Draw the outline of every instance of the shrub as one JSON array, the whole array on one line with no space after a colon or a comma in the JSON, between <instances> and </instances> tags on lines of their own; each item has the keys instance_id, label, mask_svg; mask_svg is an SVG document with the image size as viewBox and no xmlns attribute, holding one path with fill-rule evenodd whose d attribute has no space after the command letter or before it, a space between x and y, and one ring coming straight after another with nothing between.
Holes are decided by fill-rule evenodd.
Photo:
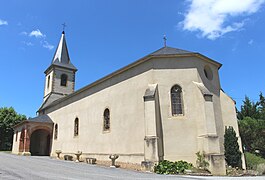
<instances>
[{"instance_id":1,"label":"shrub","mask_svg":"<svg viewBox=\"0 0 265 180\"><path fill-rule=\"evenodd\" d=\"M197 157L196 164L198 169L208 170L207 169L207 168L209 165L209 164L205 159L205 153L203 152L201 153L200 151L196 153Z\"/></svg>"},{"instance_id":2,"label":"shrub","mask_svg":"<svg viewBox=\"0 0 265 180\"><path fill-rule=\"evenodd\" d=\"M257 167L257 171L260 173L258 174L265 175L265 163L261 163L263 164L258 164Z\"/></svg>"},{"instance_id":3,"label":"shrub","mask_svg":"<svg viewBox=\"0 0 265 180\"><path fill-rule=\"evenodd\" d=\"M159 164L154 167L154 169L155 173L160 174L174 174L185 173L183 172L187 169L191 169L193 166L192 164L185 161L179 161L173 162L166 160L162 160L164 161L159 162Z\"/></svg>"},{"instance_id":4,"label":"shrub","mask_svg":"<svg viewBox=\"0 0 265 180\"><path fill-rule=\"evenodd\" d=\"M265 164L265 159L262 158L254 154L247 152L245 154L247 169L257 170L257 166L260 164L264 164L263 163Z\"/></svg>"}]
</instances>

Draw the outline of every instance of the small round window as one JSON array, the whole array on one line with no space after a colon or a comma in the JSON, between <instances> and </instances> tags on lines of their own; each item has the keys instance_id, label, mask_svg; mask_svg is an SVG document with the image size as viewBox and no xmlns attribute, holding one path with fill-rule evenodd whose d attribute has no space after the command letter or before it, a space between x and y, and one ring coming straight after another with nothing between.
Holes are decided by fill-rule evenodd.
<instances>
[{"instance_id":1,"label":"small round window","mask_svg":"<svg viewBox=\"0 0 265 180\"><path fill-rule=\"evenodd\" d=\"M204 73L206 77L208 80L212 80L213 78L213 74L211 69L207 64L204 68Z\"/></svg>"}]
</instances>

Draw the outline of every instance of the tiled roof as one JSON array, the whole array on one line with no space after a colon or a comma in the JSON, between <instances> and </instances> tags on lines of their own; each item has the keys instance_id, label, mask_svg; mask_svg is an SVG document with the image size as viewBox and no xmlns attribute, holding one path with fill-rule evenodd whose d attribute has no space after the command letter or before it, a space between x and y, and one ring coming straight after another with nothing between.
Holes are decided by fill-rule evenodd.
<instances>
[{"instance_id":1,"label":"tiled roof","mask_svg":"<svg viewBox=\"0 0 265 180\"><path fill-rule=\"evenodd\" d=\"M12 127L14 128L18 127L24 124L24 123L28 123L35 122L40 123L53 124L53 122L48 115L44 114L46 115L42 115L32 118L30 118L19 123Z\"/></svg>"},{"instance_id":2,"label":"tiled roof","mask_svg":"<svg viewBox=\"0 0 265 180\"><path fill-rule=\"evenodd\" d=\"M193 53L195 52L192 52L180 49L170 47L166 46L166 47L161 48L158 50L150 54L151 55L167 55L180 54L184 54Z\"/></svg>"},{"instance_id":3,"label":"tiled roof","mask_svg":"<svg viewBox=\"0 0 265 180\"><path fill-rule=\"evenodd\" d=\"M26 120L26 121L31 122L38 122L49 123L53 123L53 122L48 115L42 115L32 118Z\"/></svg>"}]
</instances>

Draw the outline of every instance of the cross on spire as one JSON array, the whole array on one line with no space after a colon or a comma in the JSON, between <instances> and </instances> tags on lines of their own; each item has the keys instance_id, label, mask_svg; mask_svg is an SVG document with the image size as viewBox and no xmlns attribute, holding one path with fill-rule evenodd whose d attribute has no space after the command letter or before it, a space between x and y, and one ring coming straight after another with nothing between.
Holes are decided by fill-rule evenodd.
<instances>
[{"instance_id":1,"label":"cross on spire","mask_svg":"<svg viewBox=\"0 0 265 180\"><path fill-rule=\"evenodd\" d=\"M168 46L166 45L167 39L165 34L163 38L164 42L164 47Z\"/></svg>"},{"instance_id":2,"label":"cross on spire","mask_svg":"<svg viewBox=\"0 0 265 180\"><path fill-rule=\"evenodd\" d=\"M64 35L65 26L66 28L66 23L64 23L62 24L63 28L63 33Z\"/></svg>"}]
</instances>

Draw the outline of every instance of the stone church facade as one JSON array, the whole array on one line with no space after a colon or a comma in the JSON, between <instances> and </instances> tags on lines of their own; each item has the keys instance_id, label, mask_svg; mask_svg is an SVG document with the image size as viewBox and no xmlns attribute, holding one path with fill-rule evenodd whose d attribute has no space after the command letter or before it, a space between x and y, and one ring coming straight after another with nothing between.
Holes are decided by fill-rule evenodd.
<instances>
[{"instance_id":1,"label":"stone church facade","mask_svg":"<svg viewBox=\"0 0 265 180\"><path fill-rule=\"evenodd\" d=\"M158 50L74 92L75 82L75 74L77 69L70 60L66 43L65 36L63 32L52 62L45 72L44 101L38 111L38 116L23 122L14 127L15 131L12 152L16 154L31 155L45 155L56 156L56 150L62 151L62 155L73 155L78 151L82 151L82 157L93 157L100 161L109 161L109 154L119 154L117 161L127 164L135 164L145 166L152 165L164 159L172 161L183 160L196 164L196 151L204 152L210 164L210 171L214 174L225 174L224 145L223 147L225 126L233 126L239 138L239 144L241 149L241 140L239 135L235 107L235 102L221 89L219 76L218 72L221 64L201 54L165 46ZM243 168L245 166L244 159L242 155Z\"/></svg>"}]
</instances>

